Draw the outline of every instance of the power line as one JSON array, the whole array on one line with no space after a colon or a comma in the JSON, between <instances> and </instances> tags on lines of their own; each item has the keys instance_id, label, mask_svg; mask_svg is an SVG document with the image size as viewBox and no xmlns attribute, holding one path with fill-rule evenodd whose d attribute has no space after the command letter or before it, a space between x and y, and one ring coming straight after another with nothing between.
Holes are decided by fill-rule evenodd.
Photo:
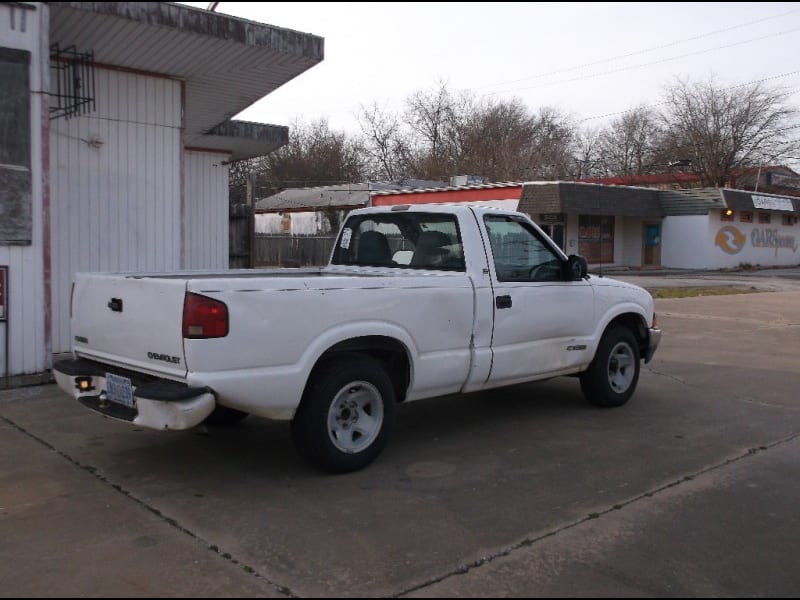
<instances>
[{"instance_id":1,"label":"power line","mask_svg":"<svg viewBox=\"0 0 800 600\"><path fill-rule=\"evenodd\" d=\"M668 101L661 102L639 106L634 108L582 118L577 120L578 124L586 121L600 119L629 113L641 108L653 108L667 104ZM767 81L778 79L800 74L800 70L798 70L747 82L733 85L722 89L726 91L760 83Z\"/></svg>"},{"instance_id":2,"label":"power line","mask_svg":"<svg viewBox=\"0 0 800 600\"><path fill-rule=\"evenodd\" d=\"M466 89L478 90L483 88L501 86L544 77L548 76L577 70L588 67L607 63L667 48L719 34L731 31L795 13L800 12L800 7L786 12L756 20L738 24L736 25L668 43L603 59L570 67L562 68L547 72L498 83L471 87Z\"/></svg>"},{"instance_id":3,"label":"power line","mask_svg":"<svg viewBox=\"0 0 800 600\"><path fill-rule=\"evenodd\" d=\"M612 74L628 71L690 57L708 53L718 50L730 48L780 36L800 31L799 27L745 40L692 52L657 60L600 72L587 74L566 79L548 82L536 85L484 93L483 96L497 95L542 88L565 83L569 83L586 79L590 79Z\"/></svg>"}]
</instances>

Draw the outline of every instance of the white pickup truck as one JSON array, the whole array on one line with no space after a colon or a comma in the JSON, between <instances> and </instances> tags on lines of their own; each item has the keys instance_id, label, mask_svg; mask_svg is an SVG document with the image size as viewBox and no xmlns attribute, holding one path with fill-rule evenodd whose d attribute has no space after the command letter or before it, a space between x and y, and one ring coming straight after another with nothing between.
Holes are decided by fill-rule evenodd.
<instances>
[{"instance_id":1,"label":"white pickup truck","mask_svg":"<svg viewBox=\"0 0 800 600\"><path fill-rule=\"evenodd\" d=\"M204 423L234 422L249 414L291 422L292 435L299 452L318 468L334 472L354 471L370 463L385 446L397 403L577 374L586 397L600 407L624 405L637 385L641 360L650 361L660 341L651 295L641 288L608 278L588 276L584 258L565 255L525 214L467 206L425 205L362 209L350 213L339 235L328 266L318 269L281 269L169 274L78 274L72 292L73 359L56 363L53 372L61 388L89 408L113 418L160 430L182 430Z\"/></svg>"}]
</instances>

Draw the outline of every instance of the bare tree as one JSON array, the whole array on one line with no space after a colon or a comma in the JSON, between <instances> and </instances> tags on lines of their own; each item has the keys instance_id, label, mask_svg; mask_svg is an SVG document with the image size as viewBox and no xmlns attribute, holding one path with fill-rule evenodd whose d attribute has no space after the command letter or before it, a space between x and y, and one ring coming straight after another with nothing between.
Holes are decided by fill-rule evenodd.
<instances>
[{"instance_id":1,"label":"bare tree","mask_svg":"<svg viewBox=\"0 0 800 600\"><path fill-rule=\"evenodd\" d=\"M525 170L528 165L535 133L536 121L527 108L519 99L507 101L486 101L481 104L476 103L469 107L469 111L459 119L458 138L460 151L455 161L456 168L463 173L483 175L493 181L503 181L524 178Z\"/></svg>"},{"instance_id":2,"label":"bare tree","mask_svg":"<svg viewBox=\"0 0 800 600\"><path fill-rule=\"evenodd\" d=\"M658 165L655 157L660 134L658 116L652 109L642 106L626 112L611 122L601 135L601 153L604 166L608 173L615 175L641 175L662 170L665 165Z\"/></svg>"},{"instance_id":3,"label":"bare tree","mask_svg":"<svg viewBox=\"0 0 800 600\"><path fill-rule=\"evenodd\" d=\"M572 148L576 129L575 125L570 118L554 107L541 107L534 119L531 148L526 169L528 179L559 179L568 178L573 160Z\"/></svg>"},{"instance_id":4,"label":"bare tree","mask_svg":"<svg viewBox=\"0 0 800 600\"><path fill-rule=\"evenodd\" d=\"M406 114L410 128L428 147L430 157L435 161L441 159L443 155L443 142L449 123L452 122L454 108L452 95L444 82L439 82L437 88L429 92L423 91L414 92L407 100L407 110Z\"/></svg>"},{"instance_id":5,"label":"bare tree","mask_svg":"<svg viewBox=\"0 0 800 600\"><path fill-rule=\"evenodd\" d=\"M573 137L573 147L572 151L573 161L570 173L571 177L577 179L597 177L602 177L608 175L602 156L602 133L600 129L587 127L576 131Z\"/></svg>"},{"instance_id":6,"label":"bare tree","mask_svg":"<svg viewBox=\"0 0 800 600\"><path fill-rule=\"evenodd\" d=\"M229 166L229 200L230 204L246 203L247 199L247 195L246 191L248 182L252 174L258 172L260 163L259 159L242 159L232 162Z\"/></svg>"},{"instance_id":7,"label":"bare tree","mask_svg":"<svg viewBox=\"0 0 800 600\"><path fill-rule=\"evenodd\" d=\"M787 135L797 114L796 110L786 105L788 93L775 89L771 89L759 83L728 88L721 87L712 80L695 84L680 80L666 90L668 107L663 118L666 132L661 152L670 153L677 159L691 159L704 185L723 186L727 183L733 170L744 166L770 163L788 152L795 152L799 144Z\"/></svg>"},{"instance_id":8,"label":"bare tree","mask_svg":"<svg viewBox=\"0 0 800 600\"><path fill-rule=\"evenodd\" d=\"M358 119L365 139L363 145L368 160L367 175L372 179L394 180L404 177L407 173L410 154L410 143L397 114L392 113L379 106L376 101L368 107L362 106Z\"/></svg>"},{"instance_id":9,"label":"bare tree","mask_svg":"<svg viewBox=\"0 0 800 600\"><path fill-rule=\"evenodd\" d=\"M290 131L290 139L289 143L263 158L260 166L261 180L273 192L289 187L306 187L360 181L363 177L365 159L363 150L356 140L341 132L332 131L324 118L310 123L295 122Z\"/></svg>"}]
</instances>

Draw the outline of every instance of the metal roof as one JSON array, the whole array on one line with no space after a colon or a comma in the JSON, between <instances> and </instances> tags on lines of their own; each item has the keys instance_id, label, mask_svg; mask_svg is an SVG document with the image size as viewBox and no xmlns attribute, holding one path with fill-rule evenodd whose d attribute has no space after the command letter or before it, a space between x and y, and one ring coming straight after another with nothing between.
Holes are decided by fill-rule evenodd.
<instances>
[{"instance_id":1,"label":"metal roof","mask_svg":"<svg viewBox=\"0 0 800 600\"><path fill-rule=\"evenodd\" d=\"M446 186L446 182L440 182L424 180L400 180L392 182L375 182L346 184L309 188L296 188L284 190L272 196L257 201L255 207L257 211L275 211L308 209L313 210L326 207L346 207L367 206L372 195L380 195L390 193L398 193L404 191L421 191L416 188L420 186L430 190L436 185Z\"/></svg>"},{"instance_id":2,"label":"metal roof","mask_svg":"<svg viewBox=\"0 0 800 600\"><path fill-rule=\"evenodd\" d=\"M73 45L80 51L94 50L95 63L185 80L185 122L184 141L187 146L219 148L233 151L233 158L264 154L284 144L283 128L270 133L271 125L257 124L243 130L252 136L243 141L250 151L236 147L236 138L226 142L207 135L256 101L324 59L324 39L317 36L173 3L161 2L50 2L50 42L65 47Z\"/></svg>"},{"instance_id":3,"label":"metal roof","mask_svg":"<svg viewBox=\"0 0 800 600\"><path fill-rule=\"evenodd\" d=\"M427 193L476 190L508 188L519 188L523 186L522 182L504 182L455 186L451 186L443 182L417 181L420 185L416 187L411 186L395 189L388 189L374 192L374 195L386 195ZM441 183L441 185L430 185L434 183ZM409 180L413 182L418 180Z\"/></svg>"},{"instance_id":4,"label":"metal roof","mask_svg":"<svg viewBox=\"0 0 800 600\"><path fill-rule=\"evenodd\" d=\"M665 216L692 215L704 215L709 213L712 209L725 207L720 188L698 188L699 189L664 190L658 191L658 198Z\"/></svg>"},{"instance_id":5,"label":"metal roof","mask_svg":"<svg viewBox=\"0 0 800 600\"><path fill-rule=\"evenodd\" d=\"M255 207L256 211L273 211L282 210L315 209L327 207L338 207L365 206L369 203L370 195L369 184L343 184L345 185L330 186L314 188L288 189L256 202Z\"/></svg>"}]
</instances>

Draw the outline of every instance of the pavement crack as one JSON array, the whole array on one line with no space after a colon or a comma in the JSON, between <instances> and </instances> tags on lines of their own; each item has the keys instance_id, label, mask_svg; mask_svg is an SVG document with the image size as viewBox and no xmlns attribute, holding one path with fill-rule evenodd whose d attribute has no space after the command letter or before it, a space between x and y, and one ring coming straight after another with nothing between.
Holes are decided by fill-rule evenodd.
<instances>
[{"instance_id":1,"label":"pavement crack","mask_svg":"<svg viewBox=\"0 0 800 600\"><path fill-rule=\"evenodd\" d=\"M588 521L601 518L604 516L638 502L649 500L661 493L692 481L699 477L724 468L732 464L749 458L757 454L796 440L800 438L800 433L794 433L769 443L749 448L741 453L657 487L637 495L598 512L590 513L584 517L564 524L538 536L524 539L514 544L487 555L457 566L447 572L414 585L395 594L391 597L403 597L409 594L439 583L453 577L461 576L501 558L507 557L518 551L577 527Z\"/></svg>"},{"instance_id":2,"label":"pavement crack","mask_svg":"<svg viewBox=\"0 0 800 600\"><path fill-rule=\"evenodd\" d=\"M671 374L658 371L651 367L646 367L647 371L653 374L671 379L683 385L690 387L698 387L684 380L677 376Z\"/></svg>"},{"instance_id":3,"label":"pavement crack","mask_svg":"<svg viewBox=\"0 0 800 600\"><path fill-rule=\"evenodd\" d=\"M208 550L216 554L229 563L239 568L250 575L265 582L282 596L293 598L299 597L289 587L276 583L248 564L238 559L193 531L182 525L175 519L170 517L148 502L136 496L129 490L114 482L103 474L100 469L92 465L86 464L57 448L52 444L5 416L0 415L0 420L59 456L76 467L89 474L154 515L164 523L201 544Z\"/></svg>"},{"instance_id":4,"label":"pavement crack","mask_svg":"<svg viewBox=\"0 0 800 600\"><path fill-rule=\"evenodd\" d=\"M769 408L777 408L782 410L795 411L800 411L800 407L790 406L766 402L752 398L734 392L729 395L731 399ZM651 367L646 367L647 371L652 374L670 379L680 384L691 388L702 389L702 386L691 383L675 375L656 370Z\"/></svg>"}]
</instances>

